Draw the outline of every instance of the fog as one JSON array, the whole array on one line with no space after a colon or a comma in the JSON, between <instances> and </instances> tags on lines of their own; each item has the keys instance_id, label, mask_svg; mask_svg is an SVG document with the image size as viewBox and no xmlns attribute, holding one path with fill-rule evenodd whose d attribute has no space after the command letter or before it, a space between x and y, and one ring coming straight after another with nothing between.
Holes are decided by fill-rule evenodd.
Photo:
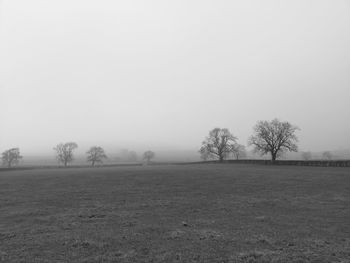
<instances>
[{"instance_id":1,"label":"fog","mask_svg":"<svg viewBox=\"0 0 350 263\"><path fill-rule=\"evenodd\" d=\"M52 149L58 142L75 141L79 146L79 151L84 152L90 145L100 145L110 152L125 148L138 151L149 149L156 151L197 151L209 130L215 127L229 128L241 144L246 144L256 121L277 118L299 126L299 149L313 151L350 149L350 1L242 1L209 1L205 0L149 1L92 1L86 0L36 1L2 0L0 7L0 152L10 147L20 147L23 155L53 153Z\"/></svg>"}]
</instances>

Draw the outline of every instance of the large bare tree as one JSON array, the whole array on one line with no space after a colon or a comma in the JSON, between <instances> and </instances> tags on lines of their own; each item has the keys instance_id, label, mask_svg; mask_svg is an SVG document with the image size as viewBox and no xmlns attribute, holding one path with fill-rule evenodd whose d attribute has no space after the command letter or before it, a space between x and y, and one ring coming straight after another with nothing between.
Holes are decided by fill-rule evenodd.
<instances>
[{"instance_id":1,"label":"large bare tree","mask_svg":"<svg viewBox=\"0 0 350 263\"><path fill-rule=\"evenodd\" d=\"M87 150L87 161L92 163L90 164L93 166L97 163L103 163L103 159L106 159L107 157L103 148L99 146L94 146L90 148L88 152Z\"/></svg>"},{"instance_id":2,"label":"large bare tree","mask_svg":"<svg viewBox=\"0 0 350 263\"><path fill-rule=\"evenodd\" d=\"M11 166L19 163L19 160L23 157L20 155L20 151L19 148L12 148L7 150L2 153L2 160L3 164L10 168Z\"/></svg>"},{"instance_id":3,"label":"large bare tree","mask_svg":"<svg viewBox=\"0 0 350 263\"><path fill-rule=\"evenodd\" d=\"M248 144L254 146L255 151L264 154L270 153L272 161L274 161L284 153L288 151L297 152L298 148L297 145L298 139L295 133L299 128L293 125L288 122L282 122L277 119L270 121L260 121L255 125L254 130L254 134L248 139Z\"/></svg>"},{"instance_id":4,"label":"large bare tree","mask_svg":"<svg viewBox=\"0 0 350 263\"><path fill-rule=\"evenodd\" d=\"M202 146L199 151L202 156L206 156L206 158L210 157L211 158L217 158L221 163L225 159L229 157L229 155L233 152L235 143L237 138L232 134L231 134L229 130L225 128L221 129L222 128L215 128L209 132L209 134L202 143Z\"/></svg>"},{"instance_id":5,"label":"large bare tree","mask_svg":"<svg viewBox=\"0 0 350 263\"><path fill-rule=\"evenodd\" d=\"M58 144L54 149L56 152L56 156L59 163L63 163L65 167L71 162L73 161L73 150L77 148L79 146L74 142L69 142L64 144L62 143Z\"/></svg>"}]
</instances>

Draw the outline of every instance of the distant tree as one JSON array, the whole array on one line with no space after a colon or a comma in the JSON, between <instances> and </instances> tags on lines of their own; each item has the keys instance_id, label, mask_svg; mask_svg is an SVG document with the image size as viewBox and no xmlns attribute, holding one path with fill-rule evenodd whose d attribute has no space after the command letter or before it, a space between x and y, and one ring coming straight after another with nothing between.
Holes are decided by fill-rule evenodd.
<instances>
[{"instance_id":1,"label":"distant tree","mask_svg":"<svg viewBox=\"0 0 350 263\"><path fill-rule=\"evenodd\" d=\"M7 150L2 153L2 159L3 165L5 165L10 168L13 164L14 165L18 164L20 159L23 158L20 154L20 152L19 148L12 148Z\"/></svg>"},{"instance_id":2,"label":"distant tree","mask_svg":"<svg viewBox=\"0 0 350 263\"><path fill-rule=\"evenodd\" d=\"M148 163L150 163L151 159L153 159L155 157L155 153L154 152L149 150L149 151L144 152L143 157L144 160Z\"/></svg>"},{"instance_id":3,"label":"distant tree","mask_svg":"<svg viewBox=\"0 0 350 263\"><path fill-rule=\"evenodd\" d=\"M97 163L103 163L103 159L106 159L107 157L103 148L98 146L94 146L90 148L89 151L86 152L87 156L87 161L92 163L90 164L93 166Z\"/></svg>"},{"instance_id":4,"label":"distant tree","mask_svg":"<svg viewBox=\"0 0 350 263\"><path fill-rule=\"evenodd\" d=\"M277 119L270 121L260 121L255 125L254 130L254 134L248 139L248 144L254 146L255 151L259 152L263 155L270 152L272 161L274 161L284 153L288 151L297 152L298 148L297 145L298 139L295 133L299 128L293 125L288 122L282 122Z\"/></svg>"},{"instance_id":5,"label":"distant tree","mask_svg":"<svg viewBox=\"0 0 350 263\"><path fill-rule=\"evenodd\" d=\"M202 143L202 145L199 151L201 155L202 156L206 156L206 158L217 158L221 162L229 156L233 151L235 143L237 138L232 134L231 134L229 130L225 128L221 129L222 128L215 128L209 132L209 134Z\"/></svg>"},{"instance_id":6,"label":"distant tree","mask_svg":"<svg viewBox=\"0 0 350 263\"><path fill-rule=\"evenodd\" d=\"M310 151L306 152L303 152L302 155L302 159L307 161L312 159L312 155Z\"/></svg>"},{"instance_id":7,"label":"distant tree","mask_svg":"<svg viewBox=\"0 0 350 263\"><path fill-rule=\"evenodd\" d=\"M237 143L235 144L234 144L232 153L236 160L243 158L245 158L247 155L246 151L245 146Z\"/></svg>"},{"instance_id":8,"label":"distant tree","mask_svg":"<svg viewBox=\"0 0 350 263\"><path fill-rule=\"evenodd\" d=\"M64 144L62 143L58 144L54 149L56 152L56 156L59 163L63 163L65 167L71 162L73 161L73 150L77 148L79 146L74 142L69 142Z\"/></svg>"},{"instance_id":9,"label":"distant tree","mask_svg":"<svg viewBox=\"0 0 350 263\"><path fill-rule=\"evenodd\" d=\"M331 160L333 157L332 153L330 151L326 151L322 153L322 158L327 160Z\"/></svg>"}]
</instances>

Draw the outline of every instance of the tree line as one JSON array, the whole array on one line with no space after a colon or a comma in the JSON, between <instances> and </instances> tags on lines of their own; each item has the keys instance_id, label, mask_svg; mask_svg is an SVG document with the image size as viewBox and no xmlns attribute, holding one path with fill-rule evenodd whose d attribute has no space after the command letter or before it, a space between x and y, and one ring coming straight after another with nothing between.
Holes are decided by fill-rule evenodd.
<instances>
[{"instance_id":1,"label":"tree line","mask_svg":"<svg viewBox=\"0 0 350 263\"><path fill-rule=\"evenodd\" d=\"M74 150L78 148L78 144L74 142L69 142L65 143L61 143L52 149L55 151L57 162L66 167L73 162L74 158ZM86 159L93 167L97 164L103 164L103 161L108 158L103 148L99 146L92 146L86 153ZM23 157L21 156L19 148L12 148L7 150L2 153L2 161L4 166L11 167L18 164ZM149 150L143 153L143 159L148 165L155 156L155 152Z\"/></svg>"},{"instance_id":2,"label":"tree line","mask_svg":"<svg viewBox=\"0 0 350 263\"><path fill-rule=\"evenodd\" d=\"M300 129L296 126L286 121L281 121L276 118L270 121L258 121L253 128L253 133L248 140L248 146L252 146L255 152L264 155L269 154L273 162L287 152L298 152L298 138L295 133ZM204 140L199 151L201 158L205 161L211 159L218 160L222 162L226 159L233 157L236 159L246 157L246 149L244 145L237 143L238 138L231 133L227 128L214 128ZM73 152L78 146L75 142L59 143L54 149L58 162L63 165L66 166L74 160ZM97 164L102 164L104 159L108 158L103 148L99 146L92 146L86 153L88 162L93 166ZM22 158L19 148L12 148L2 153L2 160L4 165L10 167L19 163ZM155 156L154 151L146 151L143 155L143 159L146 163L150 163ZM305 160L311 160L311 152L304 152L301 157ZM323 158L329 160L333 157L329 150L323 153Z\"/></svg>"},{"instance_id":3,"label":"tree line","mask_svg":"<svg viewBox=\"0 0 350 263\"><path fill-rule=\"evenodd\" d=\"M74 142L69 142L64 144L62 143L59 144L54 148L58 162L64 165L65 167L74 160L73 155L73 151L79 146ZM108 158L103 148L99 146L93 146L86 152L87 158L86 157L87 161L88 162L92 165L90 166L94 166L97 164L103 164L103 160ZM143 153L143 159L146 163L150 163L153 158L155 157L155 152L149 150Z\"/></svg>"}]
</instances>

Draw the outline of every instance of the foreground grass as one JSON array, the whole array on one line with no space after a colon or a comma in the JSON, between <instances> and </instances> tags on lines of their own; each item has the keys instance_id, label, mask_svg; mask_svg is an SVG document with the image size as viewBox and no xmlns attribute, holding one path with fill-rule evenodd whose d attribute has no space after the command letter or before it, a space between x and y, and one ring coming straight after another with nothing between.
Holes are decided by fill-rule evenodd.
<instances>
[{"instance_id":1,"label":"foreground grass","mask_svg":"<svg viewBox=\"0 0 350 263\"><path fill-rule=\"evenodd\" d=\"M92 168L9 171L0 173L0 262L253 262L350 262L350 168L337 168L225 165L214 164L208 165Z\"/></svg>"}]
</instances>

